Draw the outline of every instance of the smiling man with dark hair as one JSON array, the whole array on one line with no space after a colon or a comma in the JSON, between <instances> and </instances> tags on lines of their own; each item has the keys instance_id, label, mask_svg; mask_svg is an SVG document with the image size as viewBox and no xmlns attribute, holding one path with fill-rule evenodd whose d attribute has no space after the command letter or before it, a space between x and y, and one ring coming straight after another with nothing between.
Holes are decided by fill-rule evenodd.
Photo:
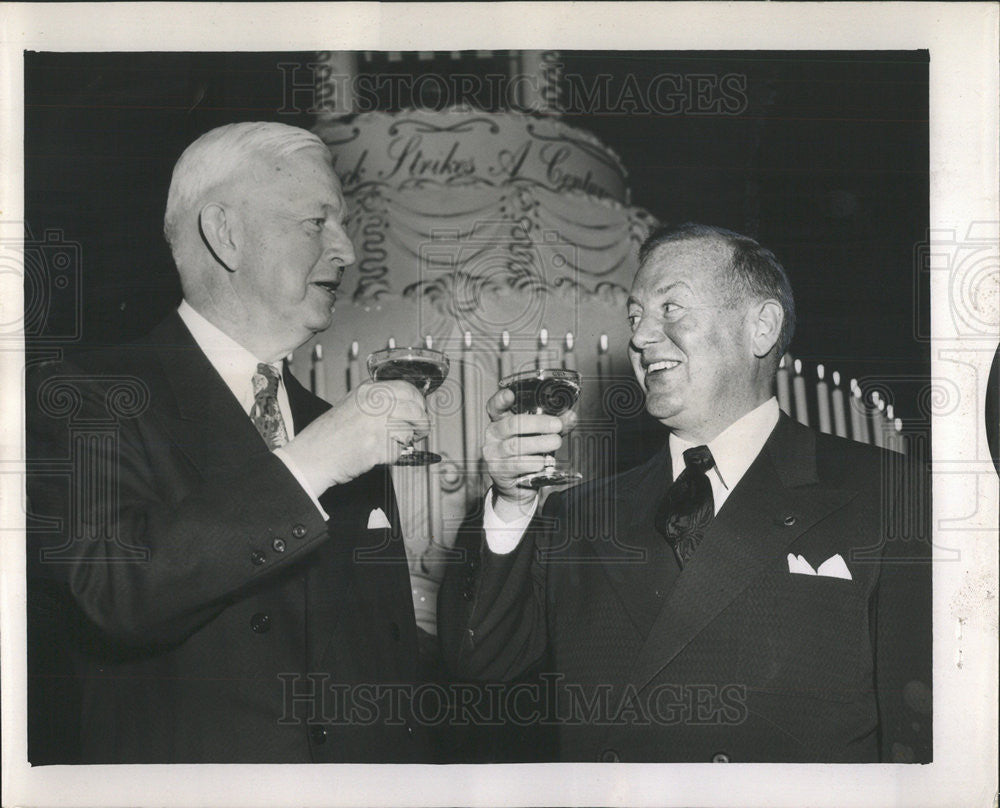
<instances>
[{"instance_id":1,"label":"smiling man with dark hair","mask_svg":"<svg viewBox=\"0 0 1000 808\"><path fill-rule=\"evenodd\" d=\"M892 517L929 506L926 496L904 503L901 456L808 429L781 412L773 393L775 371L794 328L794 304L786 275L772 253L750 238L713 227L689 224L654 232L646 243L628 301L631 364L646 397L646 409L670 431L660 451L638 468L549 496L538 515L535 492L516 487L516 476L541 468L543 454L554 451L574 418L512 414L509 390L491 397L484 453L493 482L481 533L467 535L468 561L449 569L439 599L440 634L448 665L459 676L509 680L534 667L545 672L558 692L559 758L567 761L884 762L930 760L930 570L926 543L905 541Z\"/></svg>"}]
</instances>

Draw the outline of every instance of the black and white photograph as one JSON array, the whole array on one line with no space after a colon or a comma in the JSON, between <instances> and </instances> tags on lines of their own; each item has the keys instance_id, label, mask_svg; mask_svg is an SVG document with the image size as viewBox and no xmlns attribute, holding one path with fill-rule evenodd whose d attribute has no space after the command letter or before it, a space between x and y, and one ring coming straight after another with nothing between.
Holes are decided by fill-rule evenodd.
<instances>
[{"instance_id":1,"label":"black and white photograph","mask_svg":"<svg viewBox=\"0 0 1000 808\"><path fill-rule=\"evenodd\" d=\"M287 20L278 4L164 4L154 12L78 3L68 16L108 15L92 40L35 4L4 12L31 30L6 44L5 173L1 253L4 298L22 301L4 317L4 805L178 804L577 805L945 805L994 799L996 758L997 356L1000 328L995 71L967 93L948 92L997 53L996 4L955 4L949 26L932 20L943 4L730 4L722 17L707 4L553 4L493 6L497 26L474 4L301 4L303 19ZM963 49L960 37L993 21L994 34ZM238 8L246 16L229 36L217 30ZM156 34L169 9L183 25ZM448 16L449 36L426 30Z\"/></svg>"}]
</instances>

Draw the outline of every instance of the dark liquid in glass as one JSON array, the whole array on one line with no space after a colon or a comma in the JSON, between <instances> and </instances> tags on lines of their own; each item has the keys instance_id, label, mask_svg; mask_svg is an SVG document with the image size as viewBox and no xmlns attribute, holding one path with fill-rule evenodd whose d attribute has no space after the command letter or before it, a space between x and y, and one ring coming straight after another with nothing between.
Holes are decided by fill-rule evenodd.
<instances>
[{"instance_id":1,"label":"dark liquid in glass","mask_svg":"<svg viewBox=\"0 0 1000 808\"><path fill-rule=\"evenodd\" d=\"M404 359L389 359L375 368L372 375L376 381L402 380L408 382L416 387L426 396L441 386L446 377L446 370L441 364L421 359Z\"/></svg>"},{"instance_id":2,"label":"dark liquid in glass","mask_svg":"<svg viewBox=\"0 0 1000 808\"><path fill-rule=\"evenodd\" d=\"M511 410L517 414L532 414L541 413L557 416L567 411L575 404L580 392L579 386L564 379L532 377L513 381L507 387L516 395Z\"/></svg>"}]
</instances>

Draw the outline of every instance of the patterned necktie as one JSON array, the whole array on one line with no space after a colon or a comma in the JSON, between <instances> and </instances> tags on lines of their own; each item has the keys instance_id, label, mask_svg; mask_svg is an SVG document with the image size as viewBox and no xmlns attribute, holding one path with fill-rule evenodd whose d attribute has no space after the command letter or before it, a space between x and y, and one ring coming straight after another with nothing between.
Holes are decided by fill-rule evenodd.
<instances>
[{"instance_id":1,"label":"patterned necktie","mask_svg":"<svg viewBox=\"0 0 1000 808\"><path fill-rule=\"evenodd\" d=\"M657 513L657 525L674 550L681 567L688 562L714 515L714 501L711 484L706 473L716 464L707 446L701 445L684 451L685 468L668 489Z\"/></svg>"},{"instance_id":2,"label":"patterned necktie","mask_svg":"<svg viewBox=\"0 0 1000 808\"><path fill-rule=\"evenodd\" d=\"M288 443L287 433L278 404L277 397L279 378L277 372L269 364L259 363L257 367L257 373L253 375L252 380L255 401L250 413L250 418L270 449L275 449Z\"/></svg>"}]
</instances>

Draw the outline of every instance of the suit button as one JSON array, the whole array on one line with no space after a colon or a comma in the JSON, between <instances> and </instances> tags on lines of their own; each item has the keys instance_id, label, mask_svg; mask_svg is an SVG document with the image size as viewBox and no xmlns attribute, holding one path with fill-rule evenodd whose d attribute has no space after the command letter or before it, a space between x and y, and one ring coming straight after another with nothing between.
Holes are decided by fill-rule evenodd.
<instances>
[{"instance_id":1,"label":"suit button","mask_svg":"<svg viewBox=\"0 0 1000 808\"><path fill-rule=\"evenodd\" d=\"M253 632L260 634L267 633L270 629L270 615L266 613L261 612L259 613L255 613L251 618L251 628Z\"/></svg>"},{"instance_id":2,"label":"suit button","mask_svg":"<svg viewBox=\"0 0 1000 808\"><path fill-rule=\"evenodd\" d=\"M280 553L284 552L286 548L286 543L283 539L279 538L275 538L272 542L272 547L275 552Z\"/></svg>"},{"instance_id":3,"label":"suit button","mask_svg":"<svg viewBox=\"0 0 1000 808\"><path fill-rule=\"evenodd\" d=\"M473 558L468 561L467 566L470 572L475 572L479 566L479 562L477 558Z\"/></svg>"},{"instance_id":4,"label":"suit button","mask_svg":"<svg viewBox=\"0 0 1000 808\"><path fill-rule=\"evenodd\" d=\"M783 517L783 522L784 526L790 527L794 526L796 522L796 517L790 514Z\"/></svg>"},{"instance_id":5,"label":"suit button","mask_svg":"<svg viewBox=\"0 0 1000 808\"><path fill-rule=\"evenodd\" d=\"M413 736L415 731L414 730L413 726L408 723L407 723L406 727L406 731L408 735L408 736L412 737Z\"/></svg>"},{"instance_id":6,"label":"suit button","mask_svg":"<svg viewBox=\"0 0 1000 808\"><path fill-rule=\"evenodd\" d=\"M312 742L317 745L321 745L325 743L327 735L327 731L323 726L313 725L308 728L309 736Z\"/></svg>"},{"instance_id":7,"label":"suit button","mask_svg":"<svg viewBox=\"0 0 1000 808\"><path fill-rule=\"evenodd\" d=\"M400 641L401 633L399 625L395 621L391 622L389 627L390 633L394 641Z\"/></svg>"},{"instance_id":8,"label":"suit button","mask_svg":"<svg viewBox=\"0 0 1000 808\"><path fill-rule=\"evenodd\" d=\"M713 755L711 759L712 763L730 763L730 758L728 754L723 752L718 752Z\"/></svg>"},{"instance_id":9,"label":"suit button","mask_svg":"<svg viewBox=\"0 0 1000 808\"><path fill-rule=\"evenodd\" d=\"M620 762L620 757L617 751L610 749L605 749L600 756L600 762L611 763Z\"/></svg>"},{"instance_id":10,"label":"suit button","mask_svg":"<svg viewBox=\"0 0 1000 808\"><path fill-rule=\"evenodd\" d=\"M250 560L255 566L259 566L264 564L266 560L266 557L263 552L255 550L251 553Z\"/></svg>"},{"instance_id":11,"label":"suit button","mask_svg":"<svg viewBox=\"0 0 1000 808\"><path fill-rule=\"evenodd\" d=\"M297 524L292 527L291 534L295 539L301 539L305 537L307 531L304 525L300 524Z\"/></svg>"},{"instance_id":12,"label":"suit button","mask_svg":"<svg viewBox=\"0 0 1000 808\"><path fill-rule=\"evenodd\" d=\"M466 588L462 593L463 600L470 601L474 598L474 593L472 589Z\"/></svg>"}]
</instances>

